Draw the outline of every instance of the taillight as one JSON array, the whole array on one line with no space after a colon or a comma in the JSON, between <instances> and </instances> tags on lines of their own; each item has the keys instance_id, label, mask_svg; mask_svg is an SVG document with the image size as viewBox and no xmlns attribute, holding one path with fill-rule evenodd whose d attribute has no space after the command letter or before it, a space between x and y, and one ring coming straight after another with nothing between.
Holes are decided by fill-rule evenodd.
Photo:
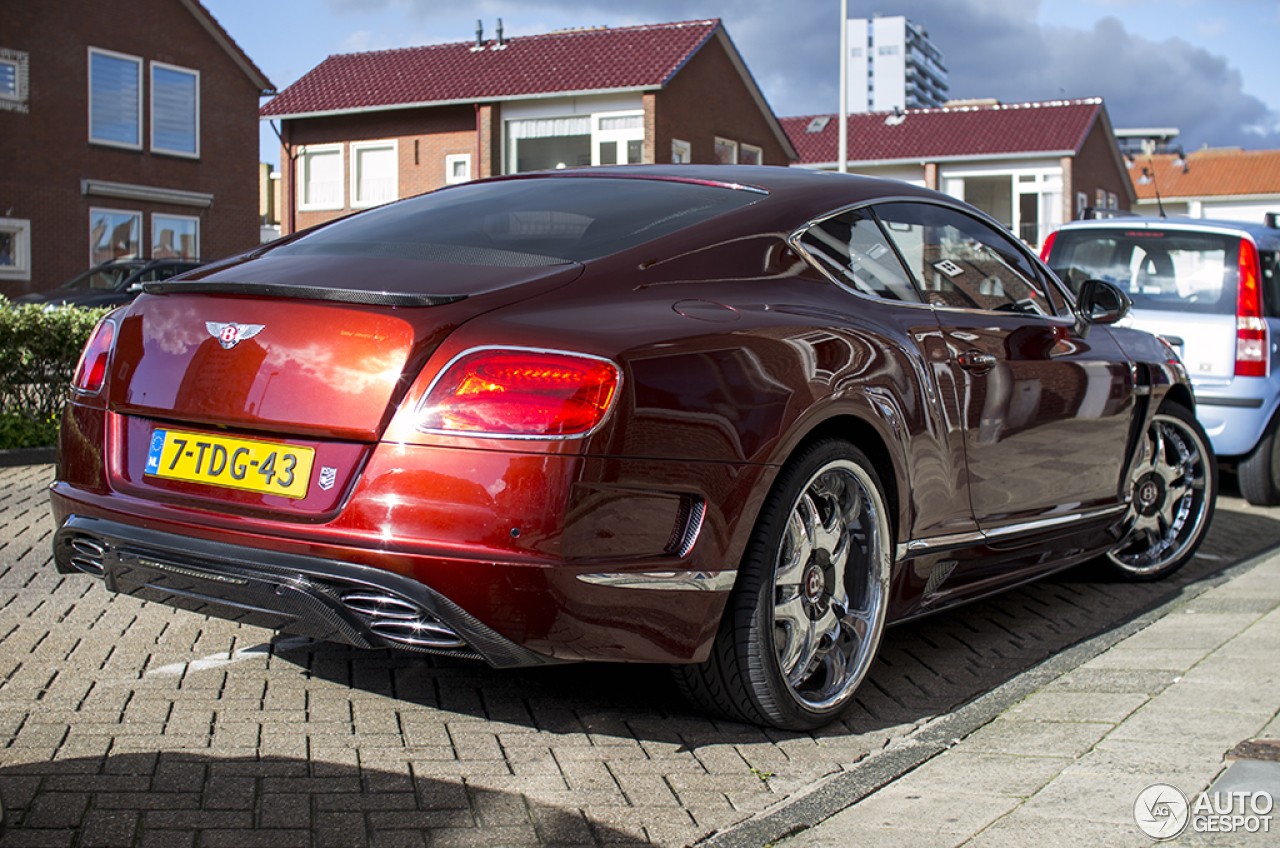
<instances>
[{"instance_id":1,"label":"taillight","mask_svg":"<svg viewBox=\"0 0 1280 848\"><path fill-rule=\"evenodd\" d=\"M1269 374L1270 358L1269 327L1263 317L1257 251L1252 242L1241 240L1239 254L1239 277L1237 303L1237 323L1235 376L1265 377Z\"/></svg>"},{"instance_id":2,"label":"taillight","mask_svg":"<svg viewBox=\"0 0 1280 848\"><path fill-rule=\"evenodd\" d=\"M600 424L612 405L620 379L618 368L606 359L574 353L518 348L483 348L467 352L451 362L430 389L419 407L417 428L424 431L475 436L518 438L560 438L584 435Z\"/></svg>"},{"instance_id":3,"label":"taillight","mask_svg":"<svg viewBox=\"0 0 1280 848\"><path fill-rule=\"evenodd\" d=\"M1048 260L1058 233L1056 230L1049 234L1044 243L1041 250L1040 257L1042 261L1048 264Z\"/></svg>"},{"instance_id":4,"label":"taillight","mask_svg":"<svg viewBox=\"0 0 1280 848\"><path fill-rule=\"evenodd\" d=\"M106 378L110 358L113 346L116 327L115 322L108 318L100 322L95 328L81 355L71 386L78 392L86 394L96 394L101 390Z\"/></svg>"}]
</instances>

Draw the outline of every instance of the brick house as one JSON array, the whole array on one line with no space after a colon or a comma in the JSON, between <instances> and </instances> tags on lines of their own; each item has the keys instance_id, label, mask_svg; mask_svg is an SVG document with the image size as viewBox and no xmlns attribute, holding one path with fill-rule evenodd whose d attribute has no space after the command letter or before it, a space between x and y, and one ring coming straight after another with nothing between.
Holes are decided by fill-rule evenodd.
<instances>
[{"instance_id":1,"label":"brick house","mask_svg":"<svg viewBox=\"0 0 1280 848\"><path fill-rule=\"evenodd\" d=\"M182 256L219 257L254 246L260 240L255 170L258 160L258 102L275 88L197 0L132 0L126 3L85 3L78 0L8 0L0 5L0 160L9 164L0 173L0 293L10 296L54 287L96 263L113 258Z\"/></svg>"},{"instance_id":2,"label":"brick house","mask_svg":"<svg viewBox=\"0 0 1280 848\"><path fill-rule=\"evenodd\" d=\"M262 119L280 121L283 191L282 232L295 231L355 210L474 178L548 168L632 163L731 162L788 165L797 155L719 20L631 27L575 30L509 39L478 37L470 42L331 56L261 108Z\"/></svg>"},{"instance_id":3,"label":"brick house","mask_svg":"<svg viewBox=\"0 0 1280 848\"><path fill-rule=\"evenodd\" d=\"M959 101L942 108L848 115L848 168L853 172L896 179L939 190L979 207L1035 247L1062 222L1080 218L1088 207L1130 208L1136 197L1102 99L1003 104L992 101ZM838 161L838 119L834 114L784 118L782 123L800 155L799 167L836 170Z\"/></svg>"}]
</instances>

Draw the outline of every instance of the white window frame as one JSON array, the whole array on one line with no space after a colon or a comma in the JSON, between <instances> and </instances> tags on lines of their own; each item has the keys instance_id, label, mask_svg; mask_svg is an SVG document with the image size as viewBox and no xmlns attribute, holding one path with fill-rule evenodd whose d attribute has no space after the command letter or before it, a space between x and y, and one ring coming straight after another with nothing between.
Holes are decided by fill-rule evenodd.
<instances>
[{"instance_id":1,"label":"white window frame","mask_svg":"<svg viewBox=\"0 0 1280 848\"><path fill-rule=\"evenodd\" d=\"M763 150L760 146L751 145L743 143L739 145L738 155L737 159L739 163L742 163L743 156L741 155L745 152L750 152L755 154L756 164L763 165Z\"/></svg>"},{"instance_id":2,"label":"white window frame","mask_svg":"<svg viewBox=\"0 0 1280 848\"><path fill-rule=\"evenodd\" d=\"M29 54L24 51L0 48L0 64L12 66L14 75L14 94L0 93L0 110L23 112L28 112L29 84Z\"/></svg>"},{"instance_id":3,"label":"white window frame","mask_svg":"<svg viewBox=\"0 0 1280 848\"><path fill-rule=\"evenodd\" d=\"M610 141L616 145L615 164L624 165L628 164L627 149L630 142L639 141L643 144L645 133L643 118L644 114L643 110L627 110L612 112L597 112L592 114L592 166L599 166L603 164L600 152L600 144ZM630 123L637 123L636 118L639 125L607 129L603 128L606 121L616 121ZM643 147L640 161L643 162Z\"/></svg>"},{"instance_id":4,"label":"white window frame","mask_svg":"<svg viewBox=\"0 0 1280 848\"><path fill-rule=\"evenodd\" d=\"M297 198L299 211L326 211L341 210L345 208L345 196L339 198L338 203L313 203L306 200L309 181L308 173L310 157L317 155L327 155L336 153L339 159L339 167L340 173L345 167L345 159L344 144L335 144L313 145L304 146L299 150L296 173L298 177ZM345 195L346 182L342 175L338 177L339 193Z\"/></svg>"},{"instance_id":5,"label":"white window frame","mask_svg":"<svg viewBox=\"0 0 1280 848\"><path fill-rule=\"evenodd\" d=\"M153 61L150 64L150 144L152 152L195 159L200 157L200 149L201 129L200 125L201 87L200 71L170 64ZM159 146L156 141L156 119L157 115L155 71L158 69L189 75L194 78L195 97L194 102L194 151L177 150Z\"/></svg>"},{"instance_id":6,"label":"white window frame","mask_svg":"<svg viewBox=\"0 0 1280 848\"><path fill-rule=\"evenodd\" d=\"M672 139L671 146L672 164L692 164L692 146L690 142L677 139Z\"/></svg>"},{"instance_id":7,"label":"white window frame","mask_svg":"<svg viewBox=\"0 0 1280 848\"><path fill-rule=\"evenodd\" d=\"M144 256L144 247L147 243L143 230L143 212L136 210L128 210L104 207L90 207L89 212L90 234L92 236L92 226L94 217L99 214L111 214L128 216L134 218L137 222L138 241L136 253L131 256L113 257L107 259L99 260L94 253L96 245L90 242L90 267L94 266L102 262L126 258L140 258Z\"/></svg>"},{"instance_id":8,"label":"white window frame","mask_svg":"<svg viewBox=\"0 0 1280 848\"><path fill-rule=\"evenodd\" d=\"M350 143L350 192L349 196L351 208L368 208L384 204L398 199L398 184L399 166L398 139L373 141L355 142ZM392 173L391 198L367 201L360 199L361 152L380 149L389 149L394 163Z\"/></svg>"},{"instance_id":9,"label":"white window frame","mask_svg":"<svg viewBox=\"0 0 1280 848\"><path fill-rule=\"evenodd\" d=\"M731 158L729 163L720 163L717 157L713 156L713 161L717 164L738 164L738 155L739 145L736 141L721 137L715 137L714 142L716 152L722 147L728 147L731 151Z\"/></svg>"},{"instance_id":10,"label":"white window frame","mask_svg":"<svg viewBox=\"0 0 1280 848\"><path fill-rule=\"evenodd\" d=\"M88 102L88 131L90 143L132 150L141 150L143 146L142 110L143 94L143 60L139 57L90 46L88 50L87 72ZM94 137L94 112L93 59L94 54L135 64L137 85L136 109L134 119L137 143L130 143L104 138Z\"/></svg>"},{"instance_id":11,"label":"white window frame","mask_svg":"<svg viewBox=\"0 0 1280 848\"><path fill-rule=\"evenodd\" d=\"M12 238L13 251L8 265L0 265L0 280L27 281L31 280L30 219L0 218L0 233L9 234Z\"/></svg>"},{"instance_id":12,"label":"white window frame","mask_svg":"<svg viewBox=\"0 0 1280 848\"><path fill-rule=\"evenodd\" d=\"M194 252L190 259L200 258L200 243L201 239L200 224L200 218L196 216L187 216L168 213L151 213L151 235L149 251L151 258L162 258L156 256L156 240L162 229L160 222L167 220L179 221L194 224Z\"/></svg>"},{"instance_id":13,"label":"white window frame","mask_svg":"<svg viewBox=\"0 0 1280 848\"><path fill-rule=\"evenodd\" d=\"M472 179L471 160L471 153L463 154L449 154L445 156L445 184L457 184L467 182ZM455 166L460 163L464 165L464 170L461 176L455 175Z\"/></svg>"}]
</instances>

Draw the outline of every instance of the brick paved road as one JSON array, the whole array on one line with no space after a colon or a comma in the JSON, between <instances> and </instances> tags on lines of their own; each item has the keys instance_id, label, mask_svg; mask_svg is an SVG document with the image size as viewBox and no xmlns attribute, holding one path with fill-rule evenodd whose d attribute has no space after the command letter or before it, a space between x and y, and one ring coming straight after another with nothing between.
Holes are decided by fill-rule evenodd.
<instances>
[{"instance_id":1,"label":"brick paved road","mask_svg":"<svg viewBox=\"0 0 1280 848\"><path fill-rule=\"evenodd\" d=\"M272 846L677 846L693 843L790 797L1057 652L1249 554L1280 544L1280 510L1249 509L1239 499L1223 499L1206 551L1172 581L1138 586L1093 582L1080 570L941 616L892 629L872 676L843 722L813 734L780 733L706 719L683 705L660 668L608 665L497 672L475 663L316 644L108 594L90 577L57 575L50 564L51 523L45 491L51 466L0 469L0 791L10 816L2 846Z\"/></svg>"}]
</instances>

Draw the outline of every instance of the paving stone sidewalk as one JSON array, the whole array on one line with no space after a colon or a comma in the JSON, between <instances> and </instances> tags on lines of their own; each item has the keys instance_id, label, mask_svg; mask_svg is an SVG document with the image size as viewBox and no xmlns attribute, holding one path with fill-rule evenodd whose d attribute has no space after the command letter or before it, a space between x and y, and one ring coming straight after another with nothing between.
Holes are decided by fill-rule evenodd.
<instances>
[{"instance_id":1,"label":"paving stone sidewalk","mask_svg":"<svg viewBox=\"0 0 1280 848\"><path fill-rule=\"evenodd\" d=\"M96 579L53 572L47 494L51 465L0 468L0 787L10 826L0 846L155 846L159 848L379 846L759 846L830 815L845 804L814 801L839 781L881 769L880 784L918 765L919 742L950 720L979 724L993 717L973 713L985 693L1032 680L1046 661L1062 661L1097 634L1113 634L1179 592L1196 591L1231 563L1280 544L1280 510L1220 509L1204 553L1168 582L1138 585L1107 583L1080 569L920 622L892 628L873 672L843 720L812 734L780 733L709 719L684 705L660 667L584 665L498 672L481 664L387 651L365 652L283 636L106 593Z\"/></svg>"},{"instance_id":2,"label":"paving stone sidewalk","mask_svg":"<svg viewBox=\"0 0 1280 848\"><path fill-rule=\"evenodd\" d=\"M953 746L824 822L776 844L777 848L891 848L1018 848L1033 844L1087 848L1153 845L1135 822L1135 802L1147 787L1162 783L1181 791L1194 812L1196 796L1205 791L1268 792L1273 804L1280 795L1280 762L1273 761L1277 749L1267 745L1241 746L1253 739L1280 740L1280 555L1273 555L1187 603L1175 603L1144 628L1035 691ZM1236 804L1236 814L1265 809L1272 816L1239 823L1228 832L1197 832L1194 815L1180 837L1161 842L1173 846L1233 845L1262 847L1280 845L1280 818L1270 803Z\"/></svg>"}]
</instances>

